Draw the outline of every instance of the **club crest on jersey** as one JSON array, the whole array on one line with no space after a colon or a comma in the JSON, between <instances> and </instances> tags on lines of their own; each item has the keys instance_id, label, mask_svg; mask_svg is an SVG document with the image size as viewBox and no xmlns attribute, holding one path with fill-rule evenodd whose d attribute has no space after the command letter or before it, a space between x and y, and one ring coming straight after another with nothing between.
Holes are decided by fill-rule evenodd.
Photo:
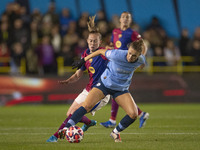
<instances>
[{"instance_id":1,"label":"club crest on jersey","mask_svg":"<svg viewBox=\"0 0 200 150\"><path fill-rule=\"evenodd\" d=\"M116 47L118 48L122 47L120 46L122 45L120 41L117 41L116 43Z\"/></svg>"},{"instance_id":2,"label":"club crest on jersey","mask_svg":"<svg viewBox=\"0 0 200 150\"><path fill-rule=\"evenodd\" d=\"M89 67L89 71L93 74L95 73L95 69L93 67Z\"/></svg>"}]
</instances>

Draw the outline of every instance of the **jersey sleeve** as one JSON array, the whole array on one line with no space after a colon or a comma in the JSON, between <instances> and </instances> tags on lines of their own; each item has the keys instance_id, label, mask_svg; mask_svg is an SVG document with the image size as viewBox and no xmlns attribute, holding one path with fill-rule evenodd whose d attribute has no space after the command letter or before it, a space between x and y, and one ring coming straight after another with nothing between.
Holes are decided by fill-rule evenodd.
<instances>
[{"instance_id":1,"label":"jersey sleeve","mask_svg":"<svg viewBox=\"0 0 200 150\"><path fill-rule=\"evenodd\" d=\"M147 64L146 57L144 55L140 55L139 60L141 64L145 64L146 65Z\"/></svg>"},{"instance_id":2,"label":"jersey sleeve","mask_svg":"<svg viewBox=\"0 0 200 150\"><path fill-rule=\"evenodd\" d=\"M105 54L105 57L109 60L116 60L114 61L118 60L116 61L121 61L121 54L119 50L115 49L111 50L107 50Z\"/></svg>"},{"instance_id":3,"label":"jersey sleeve","mask_svg":"<svg viewBox=\"0 0 200 150\"><path fill-rule=\"evenodd\" d=\"M105 57L109 60L113 59L112 58L112 56L113 50L107 50L105 53Z\"/></svg>"},{"instance_id":4,"label":"jersey sleeve","mask_svg":"<svg viewBox=\"0 0 200 150\"><path fill-rule=\"evenodd\" d=\"M138 33L134 31L133 32L131 36L131 40L134 41L141 39L141 35Z\"/></svg>"}]
</instances>

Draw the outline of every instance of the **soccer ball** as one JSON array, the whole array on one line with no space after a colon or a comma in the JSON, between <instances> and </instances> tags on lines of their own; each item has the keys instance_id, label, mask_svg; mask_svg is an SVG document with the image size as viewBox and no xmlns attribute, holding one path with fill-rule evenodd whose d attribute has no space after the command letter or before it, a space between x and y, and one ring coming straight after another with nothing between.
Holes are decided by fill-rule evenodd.
<instances>
[{"instance_id":1,"label":"soccer ball","mask_svg":"<svg viewBox=\"0 0 200 150\"><path fill-rule=\"evenodd\" d=\"M66 130L66 138L68 142L73 143L79 143L83 138L83 131L80 127L76 126L72 126Z\"/></svg>"}]
</instances>

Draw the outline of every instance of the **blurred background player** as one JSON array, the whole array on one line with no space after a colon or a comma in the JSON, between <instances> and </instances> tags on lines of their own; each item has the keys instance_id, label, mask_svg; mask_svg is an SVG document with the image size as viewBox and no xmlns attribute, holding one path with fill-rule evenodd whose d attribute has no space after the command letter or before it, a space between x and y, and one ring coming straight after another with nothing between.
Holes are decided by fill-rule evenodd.
<instances>
[{"instance_id":1,"label":"blurred background player","mask_svg":"<svg viewBox=\"0 0 200 150\"><path fill-rule=\"evenodd\" d=\"M129 43L130 43L139 39L141 39L141 35L131 29L130 27L132 20L131 14L128 12L123 12L120 17L120 28L115 28L112 32L111 42L109 46L110 49L118 49L127 50L128 48ZM112 103L111 114L109 121L103 122L99 124L107 128L110 127L112 128L116 126L116 118L118 111L119 106L118 105L114 99L112 99ZM144 112L138 107L138 115L140 119L140 123L139 128L143 127L143 126L148 118L150 113ZM146 51L146 45L143 49L143 51ZM142 69L145 66L141 66Z\"/></svg>"},{"instance_id":2,"label":"blurred background player","mask_svg":"<svg viewBox=\"0 0 200 150\"><path fill-rule=\"evenodd\" d=\"M137 119L138 113L138 109L136 104L134 100L129 91L129 87L135 70L141 65L145 64L145 56L144 56L146 52L143 51L144 43L142 39L130 43L128 50L123 50L119 49L118 51L114 50L110 50L102 49L95 52L82 59L74 64L74 68L79 68L84 65L86 61L96 56L101 55L105 56L109 61L106 69L101 76L98 82L92 89L89 93L87 97L80 108L75 111L63 130L60 129L61 137L65 137L66 132L69 127L74 125L88 112L94 107L96 103L109 94L113 96L113 97L119 105L127 113L122 119L116 128L112 131L110 135L114 140L116 142L121 142L120 133L130 125Z\"/></svg>"},{"instance_id":3,"label":"blurred background player","mask_svg":"<svg viewBox=\"0 0 200 150\"><path fill-rule=\"evenodd\" d=\"M69 78L67 80L59 81L60 84L67 84L76 82L82 77L85 70L87 70L89 74L89 82L87 85L74 101L70 107L67 113L67 117L54 135L53 135L46 141L49 142L57 142L58 138L58 132L59 130L64 128L66 123L71 117L75 110L80 107L85 100L88 94L91 89L97 82L104 71L107 65L108 60L103 56L101 55L89 60ZM94 21L95 17L92 17L88 23L88 25L89 35L87 40L88 46L88 48L83 52L81 57L83 58L92 53L98 50L101 43L101 35L98 29L95 25ZM83 131L87 131L87 129L91 126L92 126L96 125L96 121L88 119L86 116L83 116L80 122L83 122L84 124L82 127ZM102 106L106 105L110 99L110 95L107 95L107 96L94 106L94 107L91 111L92 115L94 115L95 111L99 110Z\"/></svg>"}]
</instances>

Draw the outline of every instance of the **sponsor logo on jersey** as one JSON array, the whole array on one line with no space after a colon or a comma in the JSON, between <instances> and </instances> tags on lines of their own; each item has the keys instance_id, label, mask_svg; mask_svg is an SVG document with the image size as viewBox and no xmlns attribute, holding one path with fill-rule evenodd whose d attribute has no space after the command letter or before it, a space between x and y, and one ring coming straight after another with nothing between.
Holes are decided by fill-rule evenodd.
<instances>
[{"instance_id":1,"label":"sponsor logo on jersey","mask_svg":"<svg viewBox=\"0 0 200 150\"><path fill-rule=\"evenodd\" d=\"M90 66L89 69L89 70L93 75L95 73L95 69L94 68Z\"/></svg>"},{"instance_id":2,"label":"sponsor logo on jersey","mask_svg":"<svg viewBox=\"0 0 200 150\"><path fill-rule=\"evenodd\" d=\"M120 34L119 33L118 38L121 38L122 36L122 34Z\"/></svg>"},{"instance_id":3,"label":"sponsor logo on jersey","mask_svg":"<svg viewBox=\"0 0 200 150\"><path fill-rule=\"evenodd\" d=\"M130 74L132 71L127 70L120 68L115 69L118 70L116 71L122 74Z\"/></svg>"}]
</instances>

